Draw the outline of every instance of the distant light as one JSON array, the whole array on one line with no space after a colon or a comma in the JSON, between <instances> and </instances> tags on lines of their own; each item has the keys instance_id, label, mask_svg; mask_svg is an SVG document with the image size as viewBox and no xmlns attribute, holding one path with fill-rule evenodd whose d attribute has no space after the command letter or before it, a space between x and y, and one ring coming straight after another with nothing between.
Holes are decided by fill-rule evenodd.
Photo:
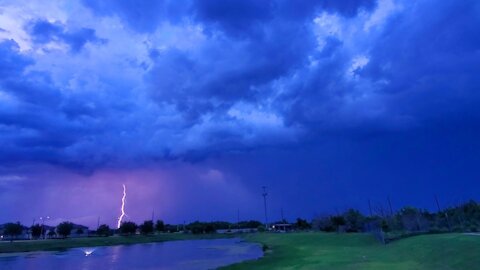
<instances>
[{"instance_id":1,"label":"distant light","mask_svg":"<svg viewBox=\"0 0 480 270\"><path fill-rule=\"evenodd\" d=\"M85 257L86 256L88 256L92 254L95 250L96 249L88 249L84 250Z\"/></svg>"}]
</instances>

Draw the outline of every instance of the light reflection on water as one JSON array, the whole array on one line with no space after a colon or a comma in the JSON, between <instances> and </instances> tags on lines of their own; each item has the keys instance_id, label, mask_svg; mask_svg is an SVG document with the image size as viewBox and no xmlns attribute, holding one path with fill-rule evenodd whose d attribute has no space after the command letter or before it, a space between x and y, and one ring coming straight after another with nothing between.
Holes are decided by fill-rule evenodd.
<instances>
[{"instance_id":1,"label":"light reflection on water","mask_svg":"<svg viewBox=\"0 0 480 270\"><path fill-rule=\"evenodd\" d=\"M95 248L85 248L83 249L82 249L85 255L86 256L90 256L95 250Z\"/></svg>"},{"instance_id":2,"label":"light reflection on water","mask_svg":"<svg viewBox=\"0 0 480 270\"><path fill-rule=\"evenodd\" d=\"M123 270L146 269L150 270L171 269L211 269L247 260L260 258L263 254L260 245L240 241L240 239L216 239L212 240L196 240L178 241L120 246L88 248L76 248L61 252L41 252L20 254L0 257L0 270L46 270L50 269L57 270L65 269L74 270ZM86 251L91 253L86 257Z\"/></svg>"}]
</instances>

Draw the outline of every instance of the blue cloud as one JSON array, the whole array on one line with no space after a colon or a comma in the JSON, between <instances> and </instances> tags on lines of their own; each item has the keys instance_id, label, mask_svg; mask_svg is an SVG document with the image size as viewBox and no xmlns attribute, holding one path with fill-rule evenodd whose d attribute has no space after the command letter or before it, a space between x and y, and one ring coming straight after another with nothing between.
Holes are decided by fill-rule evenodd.
<instances>
[{"instance_id":1,"label":"blue cloud","mask_svg":"<svg viewBox=\"0 0 480 270\"><path fill-rule=\"evenodd\" d=\"M204 46L200 47L200 52L184 52L176 50L169 50L154 54L154 64L148 74L150 89L153 96L159 103L166 102L171 103L191 117L198 118L203 114L217 109L223 111L228 108L234 103L242 100L254 102L265 97L268 86L272 81L293 71L306 63L308 54L315 46L315 39L312 32L298 24L284 24L278 23L271 26L269 35L259 39L251 39L238 45L235 38L213 38Z\"/></svg>"},{"instance_id":2,"label":"blue cloud","mask_svg":"<svg viewBox=\"0 0 480 270\"><path fill-rule=\"evenodd\" d=\"M321 0L317 1L318 5L325 10L330 11L336 12L345 16L350 17L357 15L358 12L362 10L371 11L376 5L377 0L345 0L341 1L331 0ZM307 2L309 1L304 1Z\"/></svg>"},{"instance_id":3,"label":"blue cloud","mask_svg":"<svg viewBox=\"0 0 480 270\"><path fill-rule=\"evenodd\" d=\"M244 1L228 0L224 1L218 0L208 0L206 1L194 1L193 8L197 20L203 23L212 25L213 27L218 26L224 31L235 34L242 34L242 32L259 32L263 31L262 23L270 20L273 18L274 6L274 1L262 1L248 0Z\"/></svg>"},{"instance_id":4,"label":"blue cloud","mask_svg":"<svg viewBox=\"0 0 480 270\"><path fill-rule=\"evenodd\" d=\"M256 1L250 0L183 0L179 1L165 0L158 1L140 0L115 1L111 0L103 1L83 0L83 3L97 14L103 16L118 16L130 27L140 32L154 32L162 22L180 23L184 21L195 20L212 28L219 28L223 31L239 36L246 34L259 34L262 30L262 24L276 18L288 18L303 21L310 19L316 13L323 11L333 12L350 17L354 16L361 10L371 11L375 6L376 0L347 0L343 1L327 0L303 0L299 1L275 0Z\"/></svg>"},{"instance_id":5,"label":"blue cloud","mask_svg":"<svg viewBox=\"0 0 480 270\"><path fill-rule=\"evenodd\" d=\"M32 64L34 62L30 58L20 54L18 45L15 41L11 40L7 40L0 43L0 56L1 54L0 63L0 76L1 80L3 80L20 75L28 65Z\"/></svg>"},{"instance_id":6,"label":"blue cloud","mask_svg":"<svg viewBox=\"0 0 480 270\"><path fill-rule=\"evenodd\" d=\"M85 174L104 169L119 168L126 171L136 167L149 168L174 160L196 162L199 167L217 168L256 192L260 183L272 187L272 206L281 204L280 200L296 202L292 207L305 217L318 210L353 205L360 206L370 197L382 199L389 193L395 203L432 207L432 201L428 194L439 192L446 197L477 196L480 158L480 95L478 91L480 63L480 2L473 0L458 1L358 0L183 1L112 1L73 0L69 5L60 5L48 12L32 5L21 5L14 0L0 7L8 19L20 11L27 13L0 28L0 174L24 173L32 164L32 180L24 185L36 187L36 170L52 172L44 163L60 166ZM11 197L25 198L23 193L3 192ZM319 187L328 195L322 197L312 191ZM175 163L172 170L191 170L191 164L179 169ZM102 43L101 36L109 39L101 47L89 45ZM58 21L53 23L43 20L38 14ZM47 49L60 45L68 50ZM34 18L29 24L22 18ZM300 202L297 194L306 194ZM472 187L462 191L459 186Z\"/></svg>"},{"instance_id":7,"label":"blue cloud","mask_svg":"<svg viewBox=\"0 0 480 270\"><path fill-rule=\"evenodd\" d=\"M367 33L361 26L378 6L375 1L300 1L296 10L289 1L218 1L192 2L183 6L171 1L150 2L82 1L98 16L117 16L121 22L146 36L145 42L139 40L139 56L132 57L113 52L110 58L106 50L82 61L77 54L61 55L57 52L46 52L40 56L27 50L22 52L14 40L0 43L0 89L10 101L0 111L0 122L4 131L0 138L8 147L2 149L1 156L6 160L47 162L88 169L120 163L175 158L194 160L222 151L239 151L266 146L282 147L293 142L331 140L330 134L352 138L388 133L394 130L434 129L438 133L445 120L467 129L480 118L477 71L479 67L477 24L479 6L475 1L409 4ZM60 23L52 23L39 19L26 26L35 44L44 44L54 41L67 44L73 52L78 52L88 43L101 43L95 29L87 27L71 29ZM184 47L157 42L162 33L153 33L167 20L178 28L197 28L201 37L196 45ZM77 63L88 63L90 67L102 66L102 71L95 74L81 73L78 68L56 69L54 65L62 62L67 66ZM333 31L313 20L327 14L329 23L335 23ZM360 67L351 67L358 54L369 60ZM110 64L105 59L119 60Z\"/></svg>"},{"instance_id":8,"label":"blue cloud","mask_svg":"<svg viewBox=\"0 0 480 270\"><path fill-rule=\"evenodd\" d=\"M54 23L49 22L45 20L40 19L32 22L26 27L32 37L34 42L38 43L43 44L47 43L51 41L59 41L64 43L68 45L72 52L78 52L82 50L84 46L88 43L101 44L107 42L105 39L100 38L96 36L96 30L89 28L84 28L76 29L72 31L66 29L64 25L58 22Z\"/></svg>"},{"instance_id":9,"label":"blue cloud","mask_svg":"<svg viewBox=\"0 0 480 270\"><path fill-rule=\"evenodd\" d=\"M121 1L109 0L103 1L87 0L83 0L84 5L88 7L97 14L103 16L111 16L116 15L121 18L124 23L134 29L140 32L154 32L163 21L170 21L175 22L180 21L189 9L190 4L190 0L161 0L157 1L143 0L129 0Z\"/></svg>"},{"instance_id":10,"label":"blue cloud","mask_svg":"<svg viewBox=\"0 0 480 270\"><path fill-rule=\"evenodd\" d=\"M476 104L480 99L477 88L480 83L480 78L473 71L480 69L480 56L477 52L480 47L480 39L477 29L473 26L480 23L478 15L480 4L475 1L466 1L462 2L446 1L438 4L431 0L421 4L409 6L409 12L398 16L387 25L388 31L371 47L372 55L369 65L359 74L377 82L382 81L389 82L381 88L382 94L389 96L388 105L391 115L406 115L421 121L449 118L448 115L456 115L474 109L476 115L480 115ZM419 16L426 13L430 15L419 20Z\"/></svg>"}]
</instances>

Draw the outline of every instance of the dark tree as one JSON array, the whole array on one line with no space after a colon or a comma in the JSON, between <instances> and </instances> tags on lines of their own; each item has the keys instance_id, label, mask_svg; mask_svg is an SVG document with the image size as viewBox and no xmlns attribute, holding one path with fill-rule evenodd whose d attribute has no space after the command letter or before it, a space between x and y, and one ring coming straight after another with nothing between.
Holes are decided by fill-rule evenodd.
<instances>
[{"instance_id":1,"label":"dark tree","mask_svg":"<svg viewBox=\"0 0 480 270\"><path fill-rule=\"evenodd\" d=\"M148 234L152 234L154 230L153 222L150 220L148 221L144 221L144 223L139 226L141 234L147 235Z\"/></svg>"},{"instance_id":2,"label":"dark tree","mask_svg":"<svg viewBox=\"0 0 480 270\"><path fill-rule=\"evenodd\" d=\"M262 226L262 223L258 221L252 220L248 221L242 221L238 224L240 228L259 228L257 227Z\"/></svg>"},{"instance_id":3,"label":"dark tree","mask_svg":"<svg viewBox=\"0 0 480 270\"><path fill-rule=\"evenodd\" d=\"M306 220L299 218L297 218L297 220L295 224L296 228L300 230L307 230L311 228L311 226Z\"/></svg>"},{"instance_id":4,"label":"dark tree","mask_svg":"<svg viewBox=\"0 0 480 270\"><path fill-rule=\"evenodd\" d=\"M358 210L353 209L349 209L346 213L345 211L344 216L346 223L347 228L347 232L359 232L363 230L363 229L365 218Z\"/></svg>"},{"instance_id":5,"label":"dark tree","mask_svg":"<svg viewBox=\"0 0 480 270\"><path fill-rule=\"evenodd\" d=\"M381 226L382 231L385 232L390 232L391 230L390 226L387 221L388 220L382 219L380 224Z\"/></svg>"},{"instance_id":6,"label":"dark tree","mask_svg":"<svg viewBox=\"0 0 480 270\"><path fill-rule=\"evenodd\" d=\"M180 225L178 225L166 224L165 227L165 231L170 232L168 233L173 233L181 231L180 230Z\"/></svg>"},{"instance_id":7,"label":"dark tree","mask_svg":"<svg viewBox=\"0 0 480 270\"><path fill-rule=\"evenodd\" d=\"M215 226L211 223L207 223L205 226L205 230L204 228L205 233L215 233L216 231Z\"/></svg>"},{"instance_id":8,"label":"dark tree","mask_svg":"<svg viewBox=\"0 0 480 270\"><path fill-rule=\"evenodd\" d=\"M195 221L195 222L188 224L187 229L191 231L194 234L201 234L205 233L206 225L205 223L199 221Z\"/></svg>"},{"instance_id":9,"label":"dark tree","mask_svg":"<svg viewBox=\"0 0 480 270\"><path fill-rule=\"evenodd\" d=\"M156 224L155 225L155 230L159 232L164 232L165 230L165 225L163 221L161 220L157 220Z\"/></svg>"},{"instance_id":10,"label":"dark tree","mask_svg":"<svg viewBox=\"0 0 480 270\"><path fill-rule=\"evenodd\" d=\"M133 222L127 221L129 222L124 222L121 224L119 229L121 234L126 235L128 235L135 234L137 227L137 225Z\"/></svg>"},{"instance_id":11,"label":"dark tree","mask_svg":"<svg viewBox=\"0 0 480 270\"><path fill-rule=\"evenodd\" d=\"M315 218L312 223L313 227L318 230L327 232L331 232L335 231L335 228L330 217L331 216L324 215L320 215Z\"/></svg>"},{"instance_id":12,"label":"dark tree","mask_svg":"<svg viewBox=\"0 0 480 270\"><path fill-rule=\"evenodd\" d=\"M346 222L344 217L340 215L341 216L332 216L331 219L332 224L337 232L340 232L344 226L345 226Z\"/></svg>"},{"instance_id":13,"label":"dark tree","mask_svg":"<svg viewBox=\"0 0 480 270\"><path fill-rule=\"evenodd\" d=\"M101 224L97 230L97 235L102 236L110 236L111 234L111 230L109 226L105 224Z\"/></svg>"},{"instance_id":14,"label":"dark tree","mask_svg":"<svg viewBox=\"0 0 480 270\"><path fill-rule=\"evenodd\" d=\"M64 238L68 237L70 235L73 228L73 223L69 222L63 222L59 224L56 229L57 233Z\"/></svg>"},{"instance_id":15,"label":"dark tree","mask_svg":"<svg viewBox=\"0 0 480 270\"><path fill-rule=\"evenodd\" d=\"M397 215L401 222L404 230L411 232L425 231L428 230L429 224L428 226L428 221L426 220L425 213L421 210L414 207L403 207L397 214Z\"/></svg>"},{"instance_id":16,"label":"dark tree","mask_svg":"<svg viewBox=\"0 0 480 270\"><path fill-rule=\"evenodd\" d=\"M13 238L15 238L22 234L23 228L23 226L18 222L16 223L9 223L5 224L4 229L4 234L11 237L9 239L13 241Z\"/></svg>"},{"instance_id":17,"label":"dark tree","mask_svg":"<svg viewBox=\"0 0 480 270\"><path fill-rule=\"evenodd\" d=\"M36 239L40 238L41 235L43 231L42 228L42 226L38 224L36 224L30 227L31 231L32 238Z\"/></svg>"},{"instance_id":18,"label":"dark tree","mask_svg":"<svg viewBox=\"0 0 480 270\"><path fill-rule=\"evenodd\" d=\"M202 223L198 221L196 221L187 225L187 229L191 231L194 234L199 234L204 233L204 227Z\"/></svg>"},{"instance_id":19,"label":"dark tree","mask_svg":"<svg viewBox=\"0 0 480 270\"><path fill-rule=\"evenodd\" d=\"M48 235L49 238L52 238L56 236L56 233L52 230L50 231L49 231L47 235Z\"/></svg>"},{"instance_id":20,"label":"dark tree","mask_svg":"<svg viewBox=\"0 0 480 270\"><path fill-rule=\"evenodd\" d=\"M80 228L79 227L76 231L76 234L83 234L84 232L84 230Z\"/></svg>"}]
</instances>

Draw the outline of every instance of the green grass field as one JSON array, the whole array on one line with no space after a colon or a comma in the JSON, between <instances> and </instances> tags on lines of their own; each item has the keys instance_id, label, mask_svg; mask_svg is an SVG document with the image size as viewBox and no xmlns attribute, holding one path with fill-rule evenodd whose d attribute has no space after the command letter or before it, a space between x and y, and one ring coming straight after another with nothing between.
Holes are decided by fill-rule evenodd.
<instances>
[{"instance_id":1,"label":"green grass field","mask_svg":"<svg viewBox=\"0 0 480 270\"><path fill-rule=\"evenodd\" d=\"M0 242L0 253L28 252L33 251L43 251L62 250L70 248L81 247L106 246L119 245L124 245L144 243L180 240L209 239L230 237L231 236L217 234L207 235L177 234L157 234L159 235L144 236L138 235L125 237L123 236L101 237L79 238L55 239L49 240L16 241L12 242L4 241Z\"/></svg>"},{"instance_id":2,"label":"green grass field","mask_svg":"<svg viewBox=\"0 0 480 270\"><path fill-rule=\"evenodd\" d=\"M448 269L471 270L480 269L480 236L456 234L422 235L396 241L385 246L378 243L372 236L364 234L337 234L315 233L293 233L291 234L261 234L249 235L244 238L248 241L258 242L268 245L269 250L264 257L258 260L242 263L225 268L226 269L331 269L370 269L374 270L381 269L396 270L433 269L437 270Z\"/></svg>"},{"instance_id":3,"label":"green grass field","mask_svg":"<svg viewBox=\"0 0 480 270\"><path fill-rule=\"evenodd\" d=\"M270 247L264 257L258 260L242 263L225 268L226 269L327 269L331 270L340 269L370 269L374 270L381 269L395 270L400 269L412 270L417 269L433 270L454 269L469 270L480 269L480 236L456 234L421 235L396 241L385 246L376 241L372 236L365 234L292 233L285 234L260 233L256 234L241 235L245 240L264 244ZM108 237L68 239L62 240L47 240L8 242L0 242L0 253L37 251L44 250L59 250L78 247L120 245L178 240L205 239L232 237L231 235L199 235L177 234L161 234L152 236Z\"/></svg>"}]
</instances>

